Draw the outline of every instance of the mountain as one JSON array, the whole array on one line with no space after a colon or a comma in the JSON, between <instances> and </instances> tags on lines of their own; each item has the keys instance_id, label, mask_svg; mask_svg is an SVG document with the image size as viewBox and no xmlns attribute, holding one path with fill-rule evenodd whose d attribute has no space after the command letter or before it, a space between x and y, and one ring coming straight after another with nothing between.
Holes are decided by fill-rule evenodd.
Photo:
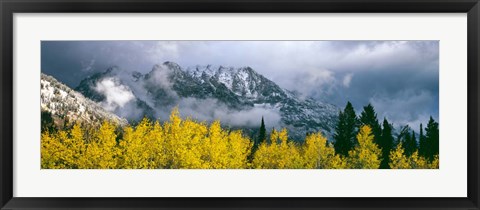
<instances>
[{"instance_id":1,"label":"mountain","mask_svg":"<svg viewBox=\"0 0 480 210\"><path fill-rule=\"evenodd\" d=\"M184 68L173 62L165 62L161 65L156 65L146 74L123 71L116 67L111 68L104 72L95 74L81 81L76 90L118 115L134 121L144 116L165 119L173 107L178 106L181 112L203 120L211 120L220 118L223 124L235 128L241 128L252 136L260 125L261 117L267 112L271 115L265 116L266 120L274 120L268 126L278 128L287 127L293 139L304 139L307 133L321 131L329 137L333 134L334 127L337 121L338 108L334 105L318 101L311 98L303 99L292 92L282 88L250 67L242 67L238 68L219 66L196 66ZM113 103L116 99L115 94L104 91L101 87L108 82L113 84L109 87L122 93L130 99L127 103ZM131 115L129 110L137 110L140 114ZM277 115L279 120L275 120Z\"/></svg>"},{"instance_id":2,"label":"mountain","mask_svg":"<svg viewBox=\"0 0 480 210\"><path fill-rule=\"evenodd\" d=\"M115 66L108 69L104 72L95 74L81 81L79 86L75 90L81 93L88 98L100 104L106 110L117 114L128 119L139 119L145 117L150 117L151 119L155 119L155 110L152 109L153 106L149 105L144 101L138 98L137 96L141 91L134 91L129 88L136 86L132 84L137 81L144 75L133 73L126 78L122 74L118 67ZM128 85L123 85L126 81Z\"/></svg>"},{"instance_id":3,"label":"mountain","mask_svg":"<svg viewBox=\"0 0 480 210\"><path fill-rule=\"evenodd\" d=\"M114 114L107 111L95 102L87 98L58 81L52 77L42 73L41 76L41 101L42 123L42 127L46 123L50 124L50 126L61 127L67 124L79 121L91 124L98 124L105 120L115 123L122 126L128 123L126 119L121 118Z\"/></svg>"}]
</instances>

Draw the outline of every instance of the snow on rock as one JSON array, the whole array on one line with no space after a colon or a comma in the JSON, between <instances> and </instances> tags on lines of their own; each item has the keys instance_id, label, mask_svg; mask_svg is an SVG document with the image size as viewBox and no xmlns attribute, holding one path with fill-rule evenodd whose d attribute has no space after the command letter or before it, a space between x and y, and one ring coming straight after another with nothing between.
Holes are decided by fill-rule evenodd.
<instances>
[{"instance_id":1,"label":"snow on rock","mask_svg":"<svg viewBox=\"0 0 480 210\"><path fill-rule=\"evenodd\" d=\"M241 68L207 65L203 66L199 65L183 68L172 62L164 62L163 64L155 65L152 71L143 76L135 72L135 81L139 84L148 84L145 88L149 95L149 100L154 107L144 106L153 110L158 110L176 103L183 98L196 98L201 100L210 99L223 103L231 110L244 111L260 107L280 113L282 126L286 127L291 131L290 136L297 139L304 139L307 133L322 131L327 137L332 137L337 118L339 108L331 104L309 98L303 98L288 90L284 89L249 67L239 67ZM104 100L105 95L91 94L99 91L93 90L92 84L96 84L103 78L112 77L112 75L103 73L84 80L76 90L97 101ZM132 92L135 98L139 98L136 93ZM126 90L135 88L125 86ZM122 84L128 86L127 82ZM161 84L169 84L167 86Z\"/></svg>"},{"instance_id":2,"label":"snow on rock","mask_svg":"<svg viewBox=\"0 0 480 210\"><path fill-rule=\"evenodd\" d=\"M127 124L126 120L117 116L116 115L105 110L98 104L86 98L81 94L71 89L65 85L59 82L55 78L41 73L41 110L50 113L52 117L64 120L66 119L72 122L79 121L95 124L102 122L104 119L123 126Z\"/></svg>"}]
</instances>

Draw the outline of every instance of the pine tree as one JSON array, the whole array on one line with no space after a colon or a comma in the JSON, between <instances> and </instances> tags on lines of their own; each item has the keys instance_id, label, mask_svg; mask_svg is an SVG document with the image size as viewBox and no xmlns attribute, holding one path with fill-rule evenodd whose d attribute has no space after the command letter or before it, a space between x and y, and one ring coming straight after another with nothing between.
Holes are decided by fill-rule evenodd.
<instances>
[{"instance_id":1,"label":"pine tree","mask_svg":"<svg viewBox=\"0 0 480 210\"><path fill-rule=\"evenodd\" d=\"M334 137L335 141L334 146L336 153L342 155L347 156L349 151L355 146L356 139L355 138L356 132L356 128L358 124L358 120L352 105L350 102L348 102L343 112L340 110L339 116L339 120L336 126Z\"/></svg>"},{"instance_id":2,"label":"pine tree","mask_svg":"<svg viewBox=\"0 0 480 210\"><path fill-rule=\"evenodd\" d=\"M415 133L414 131L410 132L413 133L410 135L409 131L405 136L404 147L405 151L405 155L408 157L410 157L418 148L416 140Z\"/></svg>"},{"instance_id":3,"label":"pine tree","mask_svg":"<svg viewBox=\"0 0 480 210\"><path fill-rule=\"evenodd\" d=\"M368 125L372 130L372 134L374 135L374 143L378 144L381 136L381 127L378 121L376 112L375 112L374 108L371 104L367 104L369 105L365 106L359 118L360 123L359 127L360 126Z\"/></svg>"},{"instance_id":4,"label":"pine tree","mask_svg":"<svg viewBox=\"0 0 480 210\"><path fill-rule=\"evenodd\" d=\"M262 117L261 124L258 137L257 141L256 141L254 146L256 147L260 144L264 142L266 138L266 130L264 122L264 119L262 115Z\"/></svg>"},{"instance_id":5,"label":"pine tree","mask_svg":"<svg viewBox=\"0 0 480 210\"><path fill-rule=\"evenodd\" d=\"M426 153L427 148L426 141L423 131L423 124L420 124L420 128L419 141L419 155L423 157L427 157L426 156L427 151Z\"/></svg>"},{"instance_id":6,"label":"pine tree","mask_svg":"<svg viewBox=\"0 0 480 210\"><path fill-rule=\"evenodd\" d=\"M266 130L264 121L264 117L262 115L261 123L261 127L260 125L258 136L256 137L252 136L253 142L252 150L251 151L248 157L249 162L250 161L253 159L254 155L258 148L263 142L266 142Z\"/></svg>"},{"instance_id":7,"label":"pine tree","mask_svg":"<svg viewBox=\"0 0 480 210\"><path fill-rule=\"evenodd\" d=\"M46 131L50 132L48 133L53 133L57 131L54 121L54 120L49 112L45 111L41 111L41 131L42 133Z\"/></svg>"},{"instance_id":8,"label":"pine tree","mask_svg":"<svg viewBox=\"0 0 480 210\"><path fill-rule=\"evenodd\" d=\"M411 128L407 125L406 125L401 128L401 129L397 139L398 144L402 143L402 148L404 151L405 155L410 156L415 150L412 145L411 130Z\"/></svg>"},{"instance_id":9,"label":"pine tree","mask_svg":"<svg viewBox=\"0 0 480 210\"><path fill-rule=\"evenodd\" d=\"M389 156L391 151L393 147L393 141L394 141L392 133L392 128L393 126L388 122L386 118L384 118L383 124L383 128L381 136L379 139L378 144L379 146L382 150L382 159L383 157L380 167L382 169L386 169L390 168L389 165L390 160Z\"/></svg>"},{"instance_id":10,"label":"pine tree","mask_svg":"<svg viewBox=\"0 0 480 210\"><path fill-rule=\"evenodd\" d=\"M430 116L429 122L428 123L425 129L426 133L425 135L426 151L426 158L431 161L434 159L435 155L439 155L439 126L437 122Z\"/></svg>"}]
</instances>

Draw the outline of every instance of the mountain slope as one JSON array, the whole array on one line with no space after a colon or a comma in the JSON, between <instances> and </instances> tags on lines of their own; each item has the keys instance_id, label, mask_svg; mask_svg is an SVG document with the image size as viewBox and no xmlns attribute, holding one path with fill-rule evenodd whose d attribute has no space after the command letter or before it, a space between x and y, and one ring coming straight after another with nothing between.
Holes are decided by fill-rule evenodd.
<instances>
[{"instance_id":1,"label":"mountain slope","mask_svg":"<svg viewBox=\"0 0 480 210\"><path fill-rule=\"evenodd\" d=\"M77 121L85 122L89 124L96 124L101 123L104 119L122 126L128 123L125 119L121 118L116 115L105 110L101 106L61 83L52 77L41 73L41 107L42 115L46 115L51 119L56 126L62 126L66 123L71 123Z\"/></svg>"},{"instance_id":2,"label":"mountain slope","mask_svg":"<svg viewBox=\"0 0 480 210\"><path fill-rule=\"evenodd\" d=\"M231 93L235 94L246 105L255 106L274 107L279 108L282 118L283 126L289 127L291 131L295 131L304 135L310 132L315 132L320 130L329 135L333 132L333 129L337 120L338 108L330 104L317 101L310 98L305 99L301 99L291 92L281 88L272 81L259 74L249 67L236 68L228 67L198 66L187 68L187 74L195 78L199 79L202 83L206 83L213 87L225 88Z\"/></svg>"},{"instance_id":3,"label":"mountain slope","mask_svg":"<svg viewBox=\"0 0 480 210\"><path fill-rule=\"evenodd\" d=\"M307 133L321 131L330 137L337 120L338 108L333 105L327 103L316 101L310 98L302 99L288 90L283 89L272 81L248 67L236 68L232 67L196 66L184 69L174 62L166 62L160 65L155 65L150 72L144 75L138 72L130 73L113 68L101 73L96 74L84 79L76 89L87 97L102 104L106 101L108 94L98 90L98 86L105 80L115 80L116 88L120 87L133 95L136 101L141 101L143 107L137 106L136 109L150 109L144 114L152 118L165 118L172 107L179 106L181 113L185 112L202 120L211 120L219 118L228 125L231 121L231 127L241 128L250 132L255 132L255 128L259 128L261 117L267 113L273 113L273 117L268 115L266 120L273 120L278 114L278 119L266 126L279 128L286 127L290 130L290 136L296 139L303 139ZM114 112L130 120L138 120L125 114L126 108L118 107Z\"/></svg>"}]
</instances>

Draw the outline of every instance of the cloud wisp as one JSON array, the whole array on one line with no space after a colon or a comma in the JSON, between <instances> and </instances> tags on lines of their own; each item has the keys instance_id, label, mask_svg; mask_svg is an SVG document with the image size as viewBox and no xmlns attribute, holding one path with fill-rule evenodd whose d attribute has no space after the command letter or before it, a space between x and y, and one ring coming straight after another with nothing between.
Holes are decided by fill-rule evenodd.
<instances>
[{"instance_id":1,"label":"cloud wisp","mask_svg":"<svg viewBox=\"0 0 480 210\"><path fill-rule=\"evenodd\" d=\"M99 93L105 96L105 100L101 104L106 110L111 111L115 111L116 109L124 107L127 103L135 99L135 97L129 88L116 82L114 78L105 78L97 83L94 89Z\"/></svg>"}]
</instances>

